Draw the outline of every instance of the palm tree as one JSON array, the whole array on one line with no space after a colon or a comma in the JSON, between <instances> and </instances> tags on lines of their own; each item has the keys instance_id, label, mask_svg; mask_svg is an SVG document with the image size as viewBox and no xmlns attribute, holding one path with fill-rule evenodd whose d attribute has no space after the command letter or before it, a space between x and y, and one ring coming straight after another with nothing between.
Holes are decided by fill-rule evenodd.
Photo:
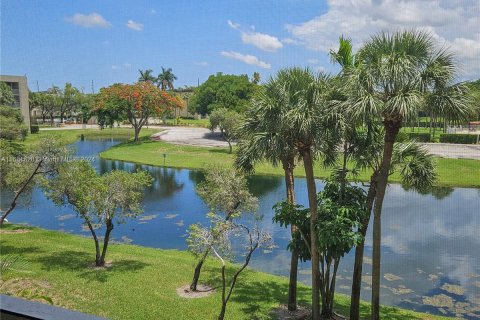
<instances>
[{"instance_id":1,"label":"palm tree","mask_svg":"<svg viewBox=\"0 0 480 320\"><path fill-rule=\"evenodd\" d=\"M247 110L245 118L239 129L239 134L240 138L236 155L235 165L239 168L249 173L253 173L255 164L266 160L275 166L281 164L284 171L287 201L291 204L295 204L294 181L294 171L296 164L297 153L293 144L289 139L288 132L280 132L277 124L282 120L282 109L288 98L281 82L277 79L272 78L266 83L257 96L252 101L251 107ZM294 311L297 307L297 274L299 255L297 250L293 249L291 253L290 275L289 280L288 303L288 311ZM296 226L291 225L291 234L294 235L296 231Z\"/></svg>"},{"instance_id":2,"label":"palm tree","mask_svg":"<svg viewBox=\"0 0 480 320\"><path fill-rule=\"evenodd\" d=\"M173 73L171 68L165 69L162 65L162 71L158 76L156 80L157 82L157 86L164 90L168 89L172 90L174 89L173 82L178 79L177 78Z\"/></svg>"},{"instance_id":3,"label":"palm tree","mask_svg":"<svg viewBox=\"0 0 480 320\"><path fill-rule=\"evenodd\" d=\"M337 138L332 132L332 125L324 114L328 114L329 104L329 93L330 78L322 73L315 77L309 69L291 68L279 72L278 77L283 84L283 89L286 93L287 98L283 108L282 119L277 125L281 132L288 132L290 138L303 162L306 178L309 203L311 234L310 244L312 269L312 319L320 319L320 294L319 290L320 272L320 260L317 241L318 237L315 227L318 223L317 200L317 194L313 169L314 160L319 156L324 156L324 163L330 163L334 160Z\"/></svg>"},{"instance_id":4,"label":"palm tree","mask_svg":"<svg viewBox=\"0 0 480 320\"><path fill-rule=\"evenodd\" d=\"M376 185L376 196L374 202L372 286L372 320L380 319L379 308L381 224L382 208L391 167L395 140L403 123L413 120L422 106L427 93L434 93L434 88L445 87L454 79L456 70L453 60L453 56L445 50L438 50L428 33L413 31L404 31L392 34L386 33L381 33L372 37L360 50L357 55L359 67L353 73L353 86L349 93L348 108L351 112L352 117L359 119L366 119L373 116L383 124L383 150ZM457 95L452 96L444 96L440 99L448 100L446 107L439 111L448 114L451 121L457 121L467 117L470 111L470 107L466 100Z\"/></svg>"},{"instance_id":5,"label":"palm tree","mask_svg":"<svg viewBox=\"0 0 480 320\"><path fill-rule=\"evenodd\" d=\"M153 71L152 69L148 69L143 71L142 70L138 70L140 74L138 81L141 82L145 82L154 83L156 80L156 78L152 75Z\"/></svg>"}]
</instances>

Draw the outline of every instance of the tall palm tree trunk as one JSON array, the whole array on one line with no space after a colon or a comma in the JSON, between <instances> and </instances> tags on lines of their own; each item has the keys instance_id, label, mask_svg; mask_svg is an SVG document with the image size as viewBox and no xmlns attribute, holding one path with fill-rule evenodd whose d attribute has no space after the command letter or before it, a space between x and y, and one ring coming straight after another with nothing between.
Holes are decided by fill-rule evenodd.
<instances>
[{"instance_id":1,"label":"tall palm tree trunk","mask_svg":"<svg viewBox=\"0 0 480 320\"><path fill-rule=\"evenodd\" d=\"M294 249L291 253L290 274L289 279L288 302L288 310L293 311L297 309L297 286L298 266L298 262L299 256L298 251ZM293 170L294 166L293 161L287 161L283 163L284 170L285 174L285 181L286 187L287 199L290 204L295 204L294 183L294 177ZM292 236L296 231L296 226L292 224L291 228L291 232Z\"/></svg>"},{"instance_id":2,"label":"tall palm tree trunk","mask_svg":"<svg viewBox=\"0 0 480 320\"><path fill-rule=\"evenodd\" d=\"M362 225L360 229L361 234L363 239L356 247L355 251L355 255L354 268L352 282L351 302L350 311L350 320L360 320L360 302L362 278L364 252L365 238L369 223L375 197L376 191L376 186L377 172L371 175L370 184L367 194L367 198L366 209L367 213L362 221Z\"/></svg>"},{"instance_id":3,"label":"tall palm tree trunk","mask_svg":"<svg viewBox=\"0 0 480 320\"><path fill-rule=\"evenodd\" d=\"M311 253L312 275L312 320L320 320L320 298L319 289L320 281L319 277L320 273L319 266L319 255L317 243L317 234L315 226L316 226L318 221L316 188L313 170L313 161L310 147L305 149L301 152L303 159L306 177L309 202L309 207L311 218L310 217L311 237Z\"/></svg>"},{"instance_id":4,"label":"tall palm tree trunk","mask_svg":"<svg viewBox=\"0 0 480 320\"><path fill-rule=\"evenodd\" d=\"M401 126L401 120L385 120L384 123L385 131L383 157L379 172L377 194L374 203L374 207L373 211L374 215L373 234L373 251L372 274L372 297L371 301L372 305L372 309L371 320L380 320L380 276L381 244L381 217L383 202L385 195L391 163L395 139Z\"/></svg>"}]
</instances>

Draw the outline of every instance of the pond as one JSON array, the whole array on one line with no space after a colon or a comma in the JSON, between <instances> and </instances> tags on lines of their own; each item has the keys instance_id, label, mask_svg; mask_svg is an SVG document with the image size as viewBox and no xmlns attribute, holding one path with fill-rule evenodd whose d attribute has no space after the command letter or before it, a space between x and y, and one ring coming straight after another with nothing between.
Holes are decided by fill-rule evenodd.
<instances>
[{"instance_id":1,"label":"pond","mask_svg":"<svg viewBox=\"0 0 480 320\"><path fill-rule=\"evenodd\" d=\"M382 277L381 304L393 305L415 310L468 319L480 318L480 189L466 188L442 188L423 195L410 191L403 190L401 186L392 183L387 190L382 221ZM101 173L114 169L131 171L140 168L149 171L155 179L153 185L146 193L144 201L145 212L140 218L115 227L113 234L116 241L167 249L186 249L185 237L188 226L193 223L206 221L205 216L208 209L195 192L195 185L204 178L200 171L163 168L99 159L98 153L120 142L115 140L100 140L96 141L79 141L75 144L77 156L94 156L93 163ZM260 207L259 212L263 214L262 227L270 231L277 246L272 252L257 252L251 263L252 268L274 274L287 276L290 258L286 246L290 236L289 230L272 223L272 206L286 196L282 177L255 176L250 178L249 183L252 193L259 197ZM34 189L31 201L16 208L9 218L12 223L24 223L49 229L89 236L88 230L82 227L81 221L70 208L56 206L44 196L41 190ZM337 292L349 294L354 256L354 249L340 263ZM366 254L362 298L368 301L371 296L371 227L366 242ZM300 178L295 181L297 199L299 203L308 204L305 179ZM300 263L299 281L310 284L310 267L308 263ZM318 191L323 185L322 181L317 181ZM2 200L2 210L7 205Z\"/></svg>"}]
</instances>

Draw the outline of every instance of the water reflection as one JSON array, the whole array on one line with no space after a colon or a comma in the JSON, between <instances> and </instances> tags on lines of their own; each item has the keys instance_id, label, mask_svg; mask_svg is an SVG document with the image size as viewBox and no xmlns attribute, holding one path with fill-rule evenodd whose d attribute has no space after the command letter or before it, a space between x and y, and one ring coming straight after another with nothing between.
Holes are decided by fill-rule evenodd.
<instances>
[{"instance_id":1,"label":"water reflection","mask_svg":"<svg viewBox=\"0 0 480 320\"><path fill-rule=\"evenodd\" d=\"M424 194L404 189L399 185L388 186L383 218L382 267L383 276L381 292L382 303L403 306L417 310L471 319L480 318L480 235L480 196L479 189L448 188L436 189ZM92 162L101 173L114 169L132 171L140 168L149 171L155 179L152 187L146 191L144 218L130 221L115 228L114 237L119 241L131 241L135 244L162 248L185 249L185 232L191 223L206 222L205 215L208 209L195 192L195 186L204 179L201 171L163 168L96 159ZM249 180L249 186L252 192L259 197L259 212L264 215L262 227L271 232L278 247L269 253L257 252L252 262L252 268L280 275L288 275L289 255L285 248L289 239L289 230L272 223L272 205L286 196L282 177L253 176ZM11 216L12 221L18 223L28 223L46 228L88 235L82 228L81 222L69 208L58 208L45 198L39 189L32 192L32 206L20 206ZM338 291L349 294L354 255L353 251L343 259L340 265L338 284ZM90 157L118 142L109 140L77 142L76 147L78 155ZM366 239L366 256L363 298L368 300L370 296L371 268L371 232ZM295 179L297 201L305 206L308 202L305 179ZM300 264L299 279L307 284L310 280L309 263ZM318 180L317 189L322 190L324 184Z\"/></svg>"}]
</instances>

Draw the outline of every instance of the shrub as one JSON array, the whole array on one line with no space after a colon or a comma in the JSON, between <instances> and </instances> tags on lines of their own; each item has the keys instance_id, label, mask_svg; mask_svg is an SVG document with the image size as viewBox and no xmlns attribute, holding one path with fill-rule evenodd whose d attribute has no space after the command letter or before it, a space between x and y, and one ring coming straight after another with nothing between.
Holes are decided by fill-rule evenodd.
<instances>
[{"instance_id":1,"label":"shrub","mask_svg":"<svg viewBox=\"0 0 480 320\"><path fill-rule=\"evenodd\" d=\"M440 142L446 143L463 144L476 144L478 140L478 135L472 134L441 134L440 137Z\"/></svg>"},{"instance_id":2,"label":"shrub","mask_svg":"<svg viewBox=\"0 0 480 320\"><path fill-rule=\"evenodd\" d=\"M23 122L23 117L19 109L7 106L0 106L0 138L8 140L23 140L26 136L28 132L28 128Z\"/></svg>"},{"instance_id":3,"label":"shrub","mask_svg":"<svg viewBox=\"0 0 480 320\"><path fill-rule=\"evenodd\" d=\"M33 134L37 134L39 131L39 126L37 125L31 125L30 129L30 133Z\"/></svg>"},{"instance_id":4,"label":"shrub","mask_svg":"<svg viewBox=\"0 0 480 320\"><path fill-rule=\"evenodd\" d=\"M418 142L429 142L431 141L431 137L430 133L422 133L411 132L407 133L409 140L415 140Z\"/></svg>"},{"instance_id":5,"label":"shrub","mask_svg":"<svg viewBox=\"0 0 480 320\"><path fill-rule=\"evenodd\" d=\"M403 131L399 131L396 137L396 142L406 142L408 140L409 136Z\"/></svg>"}]
</instances>

